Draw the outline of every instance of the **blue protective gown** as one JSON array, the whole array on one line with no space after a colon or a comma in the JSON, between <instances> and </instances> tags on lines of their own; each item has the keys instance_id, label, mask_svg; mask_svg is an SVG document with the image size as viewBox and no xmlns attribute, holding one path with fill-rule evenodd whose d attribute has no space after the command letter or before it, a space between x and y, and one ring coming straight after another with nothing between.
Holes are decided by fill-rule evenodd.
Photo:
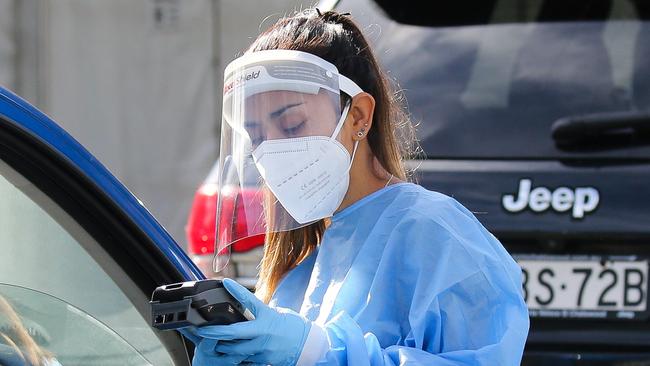
<instances>
[{"instance_id":1,"label":"blue protective gown","mask_svg":"<svg viewBox=\"0 0 650 366\"><path fill-rule=\"evenodd\" d=\"M521 289L521 270L495 237L482 226L472 213L452 198L411 183L399 183L374 192L334 215L317 251L286 275L277 288L270 305L290 308L318 324L326 331L330 349L318 364L351 365L485 365L496 366L519 365L528 331L529 320Z\"/></svg>"}]
</instances>

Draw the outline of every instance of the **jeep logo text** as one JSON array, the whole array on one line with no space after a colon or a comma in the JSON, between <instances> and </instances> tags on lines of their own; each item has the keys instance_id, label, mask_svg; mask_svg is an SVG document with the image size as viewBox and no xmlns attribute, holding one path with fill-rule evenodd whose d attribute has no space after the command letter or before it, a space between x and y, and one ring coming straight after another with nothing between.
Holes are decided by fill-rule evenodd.
<instances>
[{"instance_id":1,"label":"jeep logo text","mask_svg":"<svg viewBox=\"0 0 650 366\"><path fill-rule=\"evenodd\" d=\"M513 195L507 194L502 197L502 205L508 212L517 213L529 208L534 212L543 212L551 208L557 212L566 212L570 210L573 218L580 219L597 208L600 199L598 191L592 187L579 187L574 190L567 187L559 187L552 191L548 188L542 186L532 189L532 181L529 179L521 179L517 196Z\"/></svg>"}]
</instances>

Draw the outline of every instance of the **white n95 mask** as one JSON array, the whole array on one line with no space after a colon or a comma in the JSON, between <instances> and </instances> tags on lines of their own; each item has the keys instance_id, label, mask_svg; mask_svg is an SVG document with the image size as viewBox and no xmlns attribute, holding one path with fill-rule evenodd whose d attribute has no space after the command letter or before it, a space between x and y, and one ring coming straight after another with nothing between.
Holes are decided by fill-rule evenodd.
<instances>
[{"instance_id":1,"label":"white n95 mask","mask_svg":"<svg viewBox=\"0 0 650 366\"><path fill-rule=\"evenodd\" d=\"M298 229L323 218L330 217L340 205L348 189L350 167L359 143L355 143L352 155L337 139L349 109L349 103L341 110L342 91L350 99L363 91L353 81L340 74L334 65L310 53L288 50L271 50L248 53L229 64L225 70L219 165L219 180L216 225L215 270L219 270L227 261L230 246L235 245L244 250L262 241L265 234Z\"/></svg>"},{"instance_id":2,"label":"white n95 mask","mask_svg":"<svg viewBox=\"0 0 650 366\"><path fill-rule=\"evenodd\" d=\"M324 136L313 136L265 141L253 151L253 156L259 172L274 195L284 208L298 224L306 224L332 215L342 202L349 186L349 171L359 142L355 141L352 158L347 149L335 139L346 118L349 103L343 113L333 135L328 137Z\"/></svg>"}]
</instances>

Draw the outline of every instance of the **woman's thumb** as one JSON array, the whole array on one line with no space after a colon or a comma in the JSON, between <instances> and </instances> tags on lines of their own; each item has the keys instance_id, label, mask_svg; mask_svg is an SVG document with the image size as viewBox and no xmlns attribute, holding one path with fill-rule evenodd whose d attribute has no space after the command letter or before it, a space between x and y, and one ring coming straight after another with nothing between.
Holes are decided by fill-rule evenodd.
<instances>
[{"instance_id":1,"label":"woman's thumb","mask_svg":"<svg viewBox=\"0 0 650 366\"><path fill-rule=\"evenodd\" d=\"M251 311L254 316L257 316L259 310L261 305L264 305L255 295L246 288L241 285L235 281L227 278L223 280L223 284L227 291L246 308Z\"/></svg>"}]
</instances>

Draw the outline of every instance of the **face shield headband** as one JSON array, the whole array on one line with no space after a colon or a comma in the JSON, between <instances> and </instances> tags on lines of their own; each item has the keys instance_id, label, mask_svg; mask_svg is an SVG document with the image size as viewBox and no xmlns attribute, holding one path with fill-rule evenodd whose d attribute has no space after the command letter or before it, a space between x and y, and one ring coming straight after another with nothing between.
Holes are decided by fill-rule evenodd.
<instances>
[{"instance_id":1,"label":"face shield headband","mask_svg":"<svg viewBox=\"0 0 650 366\"><path fill-rule=\"evenodd\" d=\"M236 131L246 134L240 123L235 120L239 111L237 103L233 99L244 99L255 94L273 91L290 91L309 94L316 94L323 89L338 95L343 92L351 98L362 92L361 88L353 81L345 76L340 74L334 65L317 56L306 52L290 50L267 50L249 53L233 61L226 67L223 91L223 117Z\"/></svg>"}]
</instances>

